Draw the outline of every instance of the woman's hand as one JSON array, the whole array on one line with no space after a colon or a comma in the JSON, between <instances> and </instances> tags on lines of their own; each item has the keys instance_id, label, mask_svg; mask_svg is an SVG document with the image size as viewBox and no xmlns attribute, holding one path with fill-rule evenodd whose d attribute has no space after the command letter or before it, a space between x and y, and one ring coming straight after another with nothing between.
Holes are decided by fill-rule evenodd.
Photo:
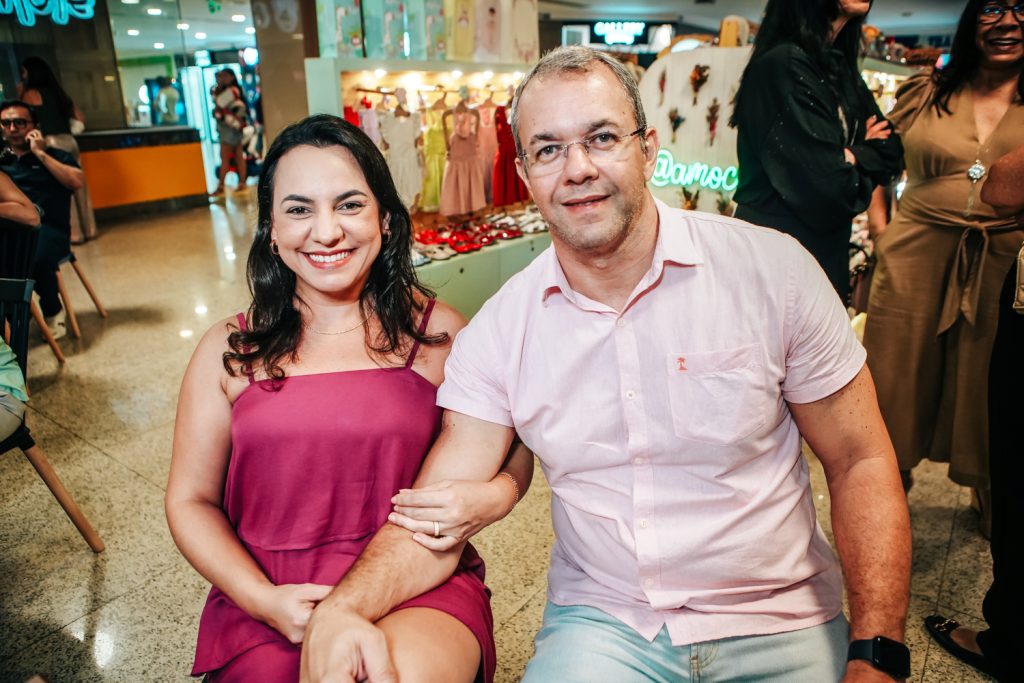
<instances>
[{"instance_id":1,"label":"woman's hand","mask_svg":"<svg viewBox=\"0 0 1024 683\"><path fill-rule=\"evenodd\" d=\"M851 165L856 165L856 157L852 151L852 150L848 148L844 148L844 158L847 163Z\"/></svg>"},{"instance_id":2,"label":"woman's hand","mask_svg":"<svg viewBox=\"0 0 1024 683\"><path fill-rule=\"evenodd\" d=\"M874 139L881 140L885 140L889 138L892 133L892 125L885 119L873 115L866 120L865 141Z\"/></svg>"},{"instance_id":3,"label":"woman's hand","mask_svg":"<svg viewBox=\"0 0 1024 683\"><path fill-rule=\"evenodd\" d=\"M253 615L279 632L293 644L297 645L302 643L307 625L316 605L330 594L334 586L307 583L305 584L284 584L276 586L269 586L261 598L257 613Z\"/></svg>"},{"instance_id":4,"label":"woman's hand","mask_svg":"<svg viewBox=\"0 0 1024 683\"><path fill-rule=\"evenodd\" d=\"M412 538L430 550L441 551L449 550L487 526L501 519L511 511L516 497L515 486L508 476L500 475L488 482L445 480L420 489L403 489L391 499L396 508L388 517L389 521L415 533ZM435 522L439 524L440 537L435 538Z\"/></svg>"}]
</instances>

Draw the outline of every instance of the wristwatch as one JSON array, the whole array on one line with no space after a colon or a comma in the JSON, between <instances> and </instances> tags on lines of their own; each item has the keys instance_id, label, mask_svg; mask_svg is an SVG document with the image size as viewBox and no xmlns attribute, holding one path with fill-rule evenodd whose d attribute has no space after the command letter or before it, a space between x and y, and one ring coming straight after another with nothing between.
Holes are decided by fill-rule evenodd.
<instances>
[{"instance_id":1,"label":"wristwatch","mask_svg":"<svg viewBox=\"0 0 1024 683\"><path fill-rule=\"evenodd\" d=\"M877 636L871 639L859 640L850 643L848 651L848 661L860 659L865 660L878 670L896 679L904 679L910 677L910 651L904 644L882 636Z\"/></svg>"}]
</instances>

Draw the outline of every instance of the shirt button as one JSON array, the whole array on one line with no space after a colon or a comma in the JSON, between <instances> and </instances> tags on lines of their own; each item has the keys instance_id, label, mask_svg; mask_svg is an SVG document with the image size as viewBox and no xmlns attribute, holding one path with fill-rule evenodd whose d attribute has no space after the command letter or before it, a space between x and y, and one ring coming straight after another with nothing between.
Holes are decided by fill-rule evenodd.
<instances>
[{"instance_id":1,"label":"shirt button","mask_svg":"<svg viewBox=\"0 0 1024 683\"><path fill-rule=\"evenodd\" d=\"M639 525L641 529L646 529L648 526L648 520L646 519L643 519L639 520Z\"/></svg>"},{"instance_id":2,"label":"shirt button","mask_svg":"<svg viewBox=\"0 0 1024 683\"><path fill-rule=\"evenodd\" d=\"M645 578L643 581L643 585L648 588L652 587L654 584L654 580L651 578Z\"/></svg>"},{"instance_id":3,"label":"shirt button","mask_svg":"<svg viewBox=\"0 0 1024 683\"><path fill-rule=\"evenodd\" d=\"M623 328L626 326L626 322L623 318L619 318L616 322L616 326L619 328Z\"/></svg>"},{"instance_id":4,"label":"shirt button","mask_svg":"<svg viewBox=\"0 0 1024 683\"><path fill-rule=\"evenodd\" d=\"M627 390L625 393L626 398L630 400L634 399L636 396L636 392L633 390Z\"/></svg>"},{"instance_id":5,"label":"shirt button","mask_svg":"<svg viewBox=\"0 0 1024 683\"><path fill-rule=\"evenodd\" d=\"M632 462L636 465L642 465L646 463L646 459L643 457L636 457Z\"/></svg>"}]
</instances>

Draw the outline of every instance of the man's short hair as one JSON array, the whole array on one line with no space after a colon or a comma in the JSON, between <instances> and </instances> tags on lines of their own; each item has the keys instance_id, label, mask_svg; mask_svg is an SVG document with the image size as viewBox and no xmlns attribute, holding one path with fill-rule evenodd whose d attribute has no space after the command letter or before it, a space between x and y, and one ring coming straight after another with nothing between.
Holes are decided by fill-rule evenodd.
<instances>
[{"instance_id":1,"label":"man's short hair","mask_svg":"<svg viewBox=\"0 0 1024 683\"><path fill-rule=\"evenodd\" d=\"M586 46L575 45L558 47L548 52L530 69L516 88L512 102L511 123L517 154L521 155L524 151L519 138L519 105L521 96L532 79L552 74L570 73L583 74L590 72L596 64L602 64L609 68L616 77L632 103L636 123L638 128L646 129L646 119L641 100L638 85L632 74L617 59L606 53Z\"/></svg>"},{"instance_id":2,"label":"man's short hair","mask_svg":"<svg viewBox=\"0 0 1024 683\"><path fill-rule=\"evenodd\" d=\"M30 105L20 100L8 100L0 103L0 115L8 109L18 107L23 108L28 111L29 117L34 127L38 123L35 109Z\"/></svg>"}]
</instances>

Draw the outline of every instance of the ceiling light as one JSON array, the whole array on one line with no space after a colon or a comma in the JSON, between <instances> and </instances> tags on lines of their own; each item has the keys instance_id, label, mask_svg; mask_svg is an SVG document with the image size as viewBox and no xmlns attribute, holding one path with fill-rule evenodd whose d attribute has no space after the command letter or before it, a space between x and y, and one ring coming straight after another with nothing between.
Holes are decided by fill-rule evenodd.
<instances>
[{"instance_id":1,"label":"ceiling light","mask_svg":"<svg viewBox=\"0 0 1024 683\"><path fill-rule=\"evenodd\" d=\"M387 75L387 71L383 69L377 69L374 71L374 75L378 78L382 78Z\"/></svg>"},{"instance_id":2,"label":"ceiling light","mask_svg":"<svg viewBox=\"0 0 1024 683\"><path fill-rule=\"evenodd\" d=\"M139 4L139 0L121 0L123 4L131 5L138 4Z\"/></svg>"},{"instance_id":3,"label":"ceiling light","mask_svg":"<svg viewBox=\"0 0 1024 683\"><path fill-rule=\"evenodd\" d=\"M231 16L231 19L233 22L240 23L244 22L246 19L245 15L240 14L236 14Z\"/></svg>"},{"instance_id":4,"label":"ceiling light","mask_svg":"<svg viewBox=\"0 0 1024 683\"><path fill-rule=\"evenodd\" d=\"M493 78L494 74L493 71L487 70L489 71L484 71L482 75L484 79L489 79Z\"/></svg>"},{"instance_id":5,"label":"ceiling light","mask_svg":"<svg viewBox=\"0 0 1024 683\"><path fill-rule=\"evenodd\" d=\"M187 23L181 22L183 23L178 23L176 27L180 30L188 30L191 26Z\"/></svg>"},{"instance_id":6,"label":"ceiling light","mask_svg":"<svg viewBox=\"0 0 1024 683\"><path fill-rule=\"evenodd\" d=\"M149 8L146 10L148 15L154 16L158 16L162 14L162 9L158 8Z\"/></svg>"},{"instance_id":7,"label":"ceiling light","mask_svg":"<svg viewBox=\"0 0 1024 683\"><path fill-rule=\"evenodd\" d=\"M452 77L457 79L462 77L463 73L462 71L458 70L454 70L450 73Z\"/></svg>"},{"instance_id":8,"label":"ceiling light","mask_svg":"<svg viewBox=\"0 0 1024 683\"><path fill-rule=\"evenodd\" d=\"M140 31L136 29L128 29L126 32L128 36L138 36L140 35Z\"/></svg>"},{"instance_id":9,"label":"ceiling light","mask_svg":"<svg viewBox=\"0 0 1024 683\"><path fill-rule=\"evenodd\" d=\"M252 35L256 33L256 29L254 27L248 26L250 27L245 27L244 32L249 35Z\"/></svg>"},{"instance_id":10,"label":"ceiling light","mask_svg":"<svg viewBox=\"0 0 1024 683\"><path fill-rule=\"evenodd\" d=\"M204 32L195 32L194 37L198 40L204 40L207 38L207 34Z\"/></svg>"},{"instance_id":11,"label":"ceiling light","mask_svg":"<svg viewBox=\"0 0 1024 683\"><path fill-rule=\"evenodd\" d=\"M164 49L165 45L163 42L156 42L152 44L155 49Z\"/></svg>"}]
</instances>

